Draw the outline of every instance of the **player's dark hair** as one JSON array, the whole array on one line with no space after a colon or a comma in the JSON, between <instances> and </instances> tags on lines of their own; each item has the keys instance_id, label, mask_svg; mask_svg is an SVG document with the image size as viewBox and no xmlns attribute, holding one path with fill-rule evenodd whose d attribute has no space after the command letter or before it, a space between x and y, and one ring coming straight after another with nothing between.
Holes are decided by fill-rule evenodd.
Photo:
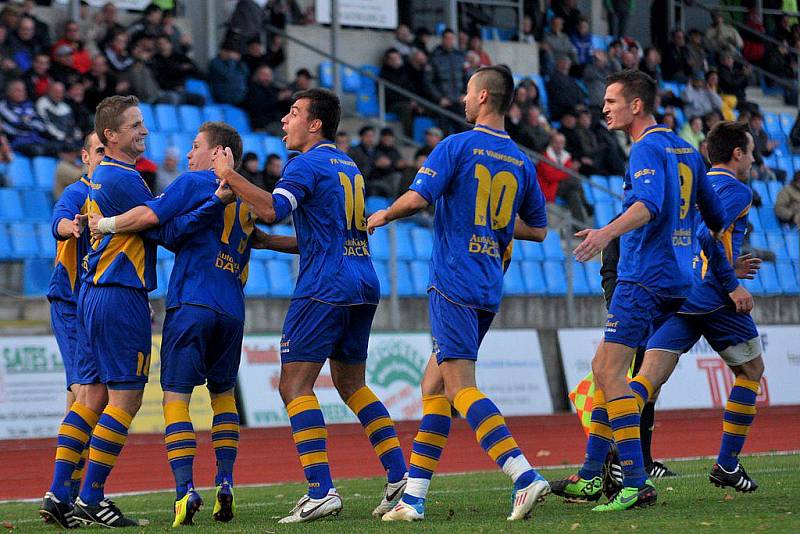
<instances>
[{"instance_id":1,"label":"player's dark hair","mask_svg":"<svg viewBox=\"0 0 800 534\"><path fill-rule=\"evenodd\" d=\"M492 110L502 115L504 115L509 108L513 100L515 93L515 86L513 76L509 68L505 65L495 65L478 68L473 75L475 81L478 85L479 90L486 89L489 94Z\"/></svg>"},{"instance_id":2,"label":"player's dark hair","mask_svg":"<svg viewBox=\"0 0 800 534\"><path fill-rule=\"evenodd\" d=\"M712 128L707 137L708 156L712 165L728 163L733 157L734 149L739 148L746 153L748 142L747 133L749 133L748 124L728 121L724 121L719 123Z\"/></svg>"},{"instance_id":3,"label":"player's dark hair","mask_svg":"<svg viewBox=\"0 0 800 534\"><path fill-rule=\"evenodd\" d=\"M95 117L95 130L102 144L107 145L108 141L104 132L107 130L116 131L122 126L123 120L122 115L128 108L139 106L139 101L137 97L132 95L126 96L114 95L103 99L97 107Z\"/></svg>"},{"instance_id":4,"label":"player's dark hair","mask_svg":"<svg viewBox=\"0 0 800 534\"><path fill-rule=\"evenodd\" d=\"M334 92L325 89L318 88L314 88L298 92L293 95L292 106L300 99L309 99L308 115L310 120L320 119L322 125L322 134L325 139L333 140L338 130L341 114L341 107L339 99Z\"/></svg>"},{"instance_id":5,"label":"player's dark hair","mask_svg":"<svg viewBox=\"0 0 800 534\"><path fill-rule=\"evenodd\" d=\"M617 83L621 84L623 88L622 92L627 102L631 102L637 98L641 99L646 114L652 114L655 109L655 102L657 91L657 85L654 79L642 71L629 69L607 75L606 80L607 86Z\"/></svg>"},{"instance_id":6,"label":"player's dark hair","mask_svg":"<svg viewBox=\"0 0 800 534\"><path fill-rule=\"evenodd\" d=\"M238 169L242 162L243 150L243 143L241 137L235 128L226 123L217 121L218 122L206 122L201 125L198 131L200 133L205 133L208 144L211 147L221 146L230 148L234 159L234 168Z\"/></svg>"},{"instance_id":7,"label":"player's dark hair","mask_svg":"<svg viewBox=\"0 0 800 534\"><path fill-rule=\"evenodd\" d=\"M95 131L92 131L84 137L84 139L82 147L85 151L89 152L90 151L91 139L92 135L97 135Z\"/></svg>"}]
</instances>

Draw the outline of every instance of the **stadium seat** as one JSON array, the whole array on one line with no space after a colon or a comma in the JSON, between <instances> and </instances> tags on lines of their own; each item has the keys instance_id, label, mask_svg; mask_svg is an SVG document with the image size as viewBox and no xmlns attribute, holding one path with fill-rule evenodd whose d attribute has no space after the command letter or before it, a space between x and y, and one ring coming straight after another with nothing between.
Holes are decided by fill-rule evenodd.
<instances>
[{"instance_id":1,"label":"stadium seat","mask_svg":"<svg viewBox=\"0 0 800 534\"><path fill-rule=\"evenodd\" d=\"M520 266L527 291L527 293L535 295L547 295L547 289L541 263L537 261L523 261Z\"/></svg>"},{"instance_id":2,"label":"stadium seat","mask_svg":"<svg viewBox=\"0 0 800 534\"><path fill-rule=\"evenodd\" d=\"M609 194L610 189L608 181L606 177L601 175L593 175L589 177L589 181L592 186L593 196L596 202L601 202L610 201L612 197L610 193Z\"/></svg>"},{"instance_id":3,"label":"stadium seat","mask_svg":"<svg viewBox=\"0 0 800 534\"><path fill-rule=\"evenodd\" d=\"M296 233L294 227L288 224L279 224L272 226L271 233L281 236L296 237Z\"/></svg>"},{"instance_id":4,"label":"stadium seat","mask_svg":"<svg viewBox=\"0 0 800 534\"><path fill-rule=\"evenodd\" d=\"M759 274L756 278L751 280L747 279L743 279L742 283L749 292L754 295L764 295L764 290L761 281L762 274ZM766 264L765 262L762 266Z\"/></svg>"},{"instance_id":5,"label":"stadium seat","mask_svg":"<svg viewBox=\"0 0 800 534\"><path fill-rule=\"evenodd\" d=\"M624 179L620 176L610 176L608 179L609 188L611 192L613 198L619 198L613 195L623 196L624 191Z\"/></svg>"},{"instance_id":6,"label":"stadium seat","mask_svg":"<svg viewBox=\"0 0 800 534\"><path fill-rule=\"evenodd\" d=\"M161 132L174 132L183 131L179 120L178 108L171 104L162 104L155 104L155 112L156 120L158 125L157 130Z\"/></svg>"},{"instance_id":7,"label":"stadium seat","mask_svg":"<svg viewBox=\"0 0 800 534\"><path fill-rule=\"evenodd\" d=\"M748 222L753 226L753 231L762 232L763 228L759 214L757 210L753 207L751 207L748 213Z\"/></svg>"},{"instance_id":8,"label":"stadium seat","mask_svg":"<svg viewBox=\"0 0 800 534\"><path fill-rule=\"evenodd\" d=\"M21 193L22 204L24 209L26 220L39 221L45 221L50 219L52 215L52 202L48 193L40 190L23 190Z\"/></svg>"},{"instance_id":9,"label":"stadium seat","mask_svg":"<svg viewBox=\"0 0 800 534\"><path fill-rule=\"evenodd\" d=\"M358 71L346 66L341 66L340 70L342 90L347 93L356 93L360 90L361 84L361 75Z\"/></svg>"},{"instance_id":10,"label":"stadium seat","mask_svg":"<svg viewBox=\"0 0 800 534\"><path fill-rule=\"evenodd\" d=\"M594 189L591 184L591 183L586 180L581 180L582 190L583 188L585 198L590 204L594 204L595 200L593 191Z\"/></svg>"},{"instance_id":11,"label":"stadium seat","mask_svg":"<svg viewBox=\"0 0 800 534\"><path fill-rule=\"evenodd\" d=\"M575 295L584 296L592 294L592 291L588 285L586 273L584 268L584 264L573 260L572 264L573 282L573 292Z\"/></svg>"},{"instance_id":12,"label":"stadium seat","mask_svg":"<svg viewBox=\"0 0 800 534\"><path fill-rule=\"evenodd\" d=\"M409 265L407 261L397 261L397 278L398 296L403 297L408 297L413 296L416 294ZM387 263L387 268L389 267Z\"/></svg>"},{"instance_id":13,"label":"stadium seat","mask_svg":"<svg viewBox=\"0 0 800 534\"><path fill-rule=\"evenodd\" d=\"M186 132L177 132L168 136L169 142L169 147L177 150L180 163L188 163L186 156L191 149L194 138L193 134Z\"/></svg>"},{"instance_id":14,"label":"stadium seat","mask_svg":"<svg viewBox=\"0 0 800 534\"><path fill-rule=\"evenodd\" d=\"M431 229L420 227L412 229L411 233L416 259L426 261L430 260L433 248L433 234Z\"/></svg>"},{"instance_id":15,"label":"stadium seat","mask_svg":"<svg viewBox=\"0 0 800 534\"><path fill-rule=\"evenodd\" d=\"M247 282L244 288L244 293L246 297L266 297L271 295L267 269L263 260L250 258Z\"/></svg>"},{"instance_id":16,"label":"stadium seat","mask_svg":"<svg viewBox=\"0 0 800 534\"><path fill-rule=\"evenodd\" d=\"M387 198L378 196L371 196L366 198L365 210L367 215L374 213L379 210L388 208L391 204L391 200Z\"/></svg>"},{"instance_id":17,"label":"stadium seat","mask_svg":"<svg viewBox=\"0 0 800 534\"><path fill-rule=\"evenodd\" d=\"M0 260L7 260L13 258L13 255L11 241L8 229L6 224L0 223Z\"/></svg>"},{"instance_id":18,"label":"stadium seat","mask_svg":"<svg viewBox=\"0 0 800 534\"><path fill-rule=\"evenodd\" d=\"M513 28L496 28L498 41L504 42L508 42L514 39L517 34L517 30Z\"/></svg>"},{"instance_id":19,"label":"stadium seat","mask_svg":"<svg viewBox=\"0 0 800 534\"><path fill-rule=\"evenodd\" d=\"M243 146L243 153L253 152L257 156L260 167L263 167L266 159L264 144L264 135L255 133L247 133L241 135Z\"/></svg>"},{"instance_id":20,"label":"stadium seat","mask_svg":"<svg viewBox=\"0 0 800 534\"><path fill-rule=\"evenodd\" d=\"M761 208L757 208L763 229L767 232L776 231L780 231L780 225L775 215L773 207L763 207Z\"/></svg>"},{"instance_id":21,"label":"stadium seat","mask_svg":"<svg viewBox=\"0 0 800 534\"><path fill-rule=\"evenodd\" d=\"M564 272L564 268L562 263L558 261L545 261L543 265L544 275L547 291L549 295L557 295L562 296L566 294L567 286L566 277Z\"/></svg>"},{"instance_id":22,"label":"stadium seat","mask_svg":"<svg viewBox=\"0 0 800 534\"><path fill-rule=\"evenodd\" d=\"M750 244L753 248L765 250L768 248L766 238L763 232L758 231L754 231L749 234L749 238Z\"/></svg>"},{"instance_id":23,"label":"stadium seat","mask_svg":"<svg viewBox=\"0 0 800 534\"><path fill-rule=\"evenodd\" d=\"M776 264L776 268L779 284L784 294L796 294L800 293L800 283L798 280L798 276L791 262L785 261L778 261Z\"/></svg>"},{"instance_id":24,"label":"stadium seat","mask_svg":"<svg viewBox=\"0 0 800 534\"><path fill-rule=\"evenodd\" d=\"M782 133L782 129L780 124L780 120L778 114L774 112L765 111L762 113L764 121L764 129L770 134L776 131Z\"/></svg>"},{"instance_id":25,"label":"stadium seat","mask_svg":"<svg viewBox=\"0 0 800 534\"><path fill-rule=\"evenodd\" d=\"M788 176L793 176L794 166L792 157L788 155L778 155L777 158L777 168L786 172Z\"/></svg>"},{"instance_id":26,"label":"stadium seat","mask_svg":"<svg viewBox=\"0 0 800 534\"><path fill-rule=\"evenodd\" d=\"M21 202L20 192L14 189L6 188L0 188L0 221L13 222L23 220L24 217Z\"/></svg>"},{"instance_id":27,"label":"stadium seat","mask_svg":"<svg viewBox=\"0 0 800 534\"><path fill-rule=\"evenodd\" d=\"M186 105L180 105L178 108L178 113L183 131L193 133L197 131L203 122L202 109L196 106Z\"/></svg>"},{"instance_id":28,"label":"stadium seat","mask_svg":"<svg viewBox=\"0 0 800 534\"><path fill-rule=\"evenodd\" d=\"M154 161L158 164L162 163L166 155L166 151L169 146L168 138L167 134L160 132L150 132L147 137L145 142L146 150L146 156Z\"/></svg>"},{"instance_id":29,"label":"stadium seat","mask_svg":"<svg viewBox=\"0 0 800 534\"><path fill-rule=\"evenodd\" d=\"M274 259L285 259L285 256L281 256L282 253L275 251L267 249L252 249L250 255L250 260L262 261Z\"/></svg>"},{"instance_id":30,"label":"stadium seat","mask_svg":"<svg viewBox=\"0 0 800 534\"><path fill-rule=\"evenodd\" d=\"M213 122L225 121L225 117L224 112L221 105L211 104L212 105L207 105L202 108L202 112L204 121L215 121Z\"/></svg>"},{"instance_id":31,"label":"stadium seat","mask_svg":"<svg viewBox=\"0 0 800 534\"><path fill-rule=\"evenodd\" d=\"M481 26L480 31L480 38L484 41L489 41L496 40L496 29L490 26Z\"/></svg>"},{"instance_id":32,"label":"stadium seat","mask_svg":"<svg viewBox=\"0 0 800 534\"><path fill-rule=\"evenodd\" d=\"M503 283L503 293L510 295L519 295L526 294L527 290L521 268L521 262L512 261L507 270L504 276Z\"/></svg>"},{"instance_id":33,"label":"stadium seat","mask_svg":"<svg viewBox=\"0 0 800 534\"><path fill-rule=\"evenodd\" d=\"M370 255L375 259L382 260L387 260L390 255L390 250L389 233L388 229L383 229L379 228L373 234L369 236Z\"/></svg>"},{"instance_id":34,"label":"stadium seat","mask_svg":"<svg viewBox=\"0 0 800 534\"><path fill-rule=\"evenodd\" d=\"M560 261L564 259L564 255L559 234L555 231L549 231L543 243L544 253L545 260L551 260Z\"/></svg>"},{"instance_id":35,"label":"stadium seat","mask_svg":"<svg viewBox=\"0 0 800 534\"><path fill-rule=\"evenodd\" d=\"M770 251L774 252L778 260L788 260L789 257L785 241L784 242L783 232L766 232L767 246Z\"/></svg>"},{"instance_id":36,"label":"stadium seat","mask_svg":"<svg viewBox=\"0 0 800 534\"><path fill-rule=\"evenodd\" d=\"M760 196L764 205L774 205L774 200L772 200L766 182L759 180L752 180L751 185L752 189Z\"/></svg>"},{"instance_id":37,"label":"stadium seat","mask_svg":"<svg viewBox=\"0 0 800 534\"><path fill-rule=\"evenodd\" d=\"M356 111L361 117L370 118L378 117L380 113L379 102L377 95L373 92L363 92L363 90L356 95Z\"/></svg>"},{"instance_id":38,"label":"stadium seat","mask_svg":"<svg viewBox=\"0 0 800 534\"><path fill-rule=\"evenodd\" d=\"M413 139L418 143L423 143L426 130L437 125L431 117L424 116L414 117L412 128L413 135Z\"/></svg>"},{"instance_id":39,"label":"stadium seat","mask_svg":"<svg viewBox=\"0 0 800 534\"><path fill-rule=\"evenodd\" d=\"M267 261L268 278L271 296L280 297L288 297L292 295L294 287L294 275L292 271L292 267L290 261L278 260L271 260Z\"/></svg>"},{"instance_id":40,"label":"stadium seat","mask_svg":"<svg viewBox=\"0 0 800 534\"><path fill-rule=\"evenodd\" d=\"M374 79L367 75L367 73L372 74L375 78L379 77L380 71L380 67L375 65L365 64L360 67L360 85L359 92L365 94L377 94L377 85Z\"/></svg>"},{"instance_id":41,"label":"stadium seat","mask_svg":"<svg viewBox=\"0 0 800 534\"><path fill-rule=\"evenodd\" d=\"M391 291L387 263L385 260L380 260L374 259L373 263L378 279L380 287L380 294L382 298L390 295Z\"/></svg>"},{"instance_id":42,"label":"stadium seat","mask_svg":"<svg viewBox=\"0 0 800 534\"><path fill-rule=\"evenodd\" d=\"M319 79L319 85L324 88L331 89L333 86L333 66L331 61L326 60L321 62L318 69Z\"/></svg>"},{"instance_id":43,"label":"stadium seat","mask_svg":"<svg viewBox=\"0 0 800 534\"><path fill-rule=\"evenodd\" d=\"M784 231L784 236L788 251L788 254L791 259L796 261L800 259L800 236L797 229L791 229L788 231Z\"/></svg>"},{"instance_id":44,"label":"stadium seat","mask_svg":"<svg viewBox=\"0 0 800 534\"><path fill-rule=\"evenodd\" d=\"M155 115L154 109L152 104L140 102L139 106L142 116L144 125L151 133L158 130L158 124Z\"/></svg>"},{"instance_id":45,"label":"stadium seat","mask_svg":"<svg viewBox=\"0 0 800 534\"><path fill-rule=\"evenodd\" d=\"M187 79L184 86L185 90L190 93L199 94L205 97L207 103L213 103L213 97L209 86L206 81L197 79Z\"/></svg>"},{"instance_id":46,"label":"stadium seat","mask_svg":"<svg viewBox=\"0 0 800 534\"><path fill-rule=\"evenodd\" d=\"M678 127L682 127L686 121L686 117L684 112L680 107L675 107L674 112L676 119L676 123ZM677 87L681 90L681 92L676 95L679 96L682 92L681 86Z\"/></svg>"},{"instance_id":47,"label":"stadium seat","mask_svg":"<svg viewBox=\"0 0 800 534\"><path fill-rule=\"evenodd\" d=\"M598 228L603 227L611 221L615 214L613 203L609 199L609 201L595 203L594 207L595 213L594 212L595 223Z\"/></svg>"},{"instance_id":48,"label":"stadium seat","mask_svg":"<svg viewBox=\"0 0 800 534\"><path fill-rule=\"evenodd\" d=\"M416 295L421 296L426 295L430 280L429 271L429 262L427 261L418 260L410 262L410 271L413 285Z\"/></svg>"},{"instance_id":49,"label":"stadium seat","mask_svg":"<svg viewBox=\"0 0 800 534\"><path fill-rule=\"evenodd\" d=\"M38 257L48 259L52 262L55 257L56 247L56 242L52 234L51 226L49 222L41 222L36 224L36 231L37 243L39 251Z\"/></svg>"},{"instance_id":50,"label":"stadium seat","mask_svg":"<svg viewBox=\"0 0 800 534\"><path fill-rule=\"evenodd\" d=\"M11 240L12 248L15 257L23 259L35 257L39 257L39 241L37 238L37 233L35 227L26 223L13 223L9 225L9 232Z\"/></svg>"},{"instance_id":51,"label":"stadium seat","mask_svg":"<svg viewBox=\"0 0 800 534\"><path fill-rule=\"evenodd\" d=\"M14 153L14 159L8 165L7 169L6 180L9 186L17 188L31 188L35 187L35 183L30 159L18 153Z\"/></svg>"},{"instance_id":52,"label":"stadium seat","mask_svg":"<svg viewBox=\"0 0 800 534\"><path fill-rule=\"evenodd\" d=\"M591 36L591 49L607 50L607 48L605 36L601 35L593 34ZM666 90L666 81L664 84Z\"/></svg>"},{"instance_id":53,"label":"stadium seat","mask_svg":"<svg viewBox=\"0 0 800 534\"><path fill-rule=\"evenodd\" d=\"M762 283L765 293L770 294L780 294L782 290L779 282L778 277L774 263L768 262L763 262L757 277Z\"/></svg>"},{"instance_id":54,"label":"stadium seat","mask_svg":"<svg viewBox=\"0 0 800 534\"><path fill-rule=\"evenodd\" d=\"M55 180L55 176L58 160L54 158L42 156L33 158L32 163L34 179L37 188L52 191Z\"/></svg>"},{"instance_id":55,"label":"stadium seat","mask_svg":"<svg viewBox=\"0 0 800 534\"><path fill-rule=\"evenodd\" d=\"M521 240L514 241L514 253L513 257L525 260L534 261L544 261L544 252L542 244L531 241Z\"/></svg>"},{"instance_id":56,"label":"stadium seat","mask_svg":"<svg viewBox=\"0 0 800 534\"><path fill-rule=\"evenodd\" d=\"M156 266L157 287L149 293L150 299L156 299L165 298L168 288L169 275L165 271L164 261L159 261Z\"/></svg>"},{"instance_id":57,"label":"stadium seat","mask_svg":"<svg viewBox=\"0 0 800 534\"><path fill-rule=\"evenodd\" d=\"M246 113L240 108L230 105L223 105L222 107L224 115L224 121L237 130L240 134L249 133L251 130L249 120Z\"/></svg>"},{"instance_id":58,"label":"stadium seat","mask_svg":"<svg viewBox=\"0 0 800 534\"><path fill-rule=\"evenodd\" d=\"M25 296L42 296L46 294L48 290L53 268L52 262L44 259L25 259L23 269L23 288Z\"/></svg>"},{"instance_id":59,"label":"stadium seat","mask_svg":"<svg viewBox=\"0 0 800 534\"><path fill-rule=\"evenodd\" d=\"M781 113L779 117L780 124L784 134L788 136L791 132L791 131L796 119L791 113Z\"/></svg>"},{"instance_id":60,"label":"stadium seat","mask_svg":"<svg viewBox=\"0 0 800 534\"><path fill-rule=\"evenodd\" d=\"M400 260L411 260L415 259L415 252L412 244L411 229L415 226L408 224L401 223L395 224L396 232L396 244L397 258Z\"/></svg>"},{"instance_id":61,"label":"stadium seat","mask_svg":"<svg viewBox=\"0 0 800 534\"><path fill-rule=\"evenodd\" d=\"M598 258L594 260L583 263L588 285L592 294L602 294L603 291L602 286L602 278L600 272L601 264Z\"/></svg>"},{"instance_id":62,"label":"stadium seat","mask_svg":"<svg viewBox=\"0 0 800 534\"><path fill-rule=\"evenodd\" d=\"M784 186L783 183L773 180L765 183L768 189L771 200L770 204L774 205L777 199L777 197L780 191ZM754 186L758 181L752 181Z\"/></svg>"},{"instance_id":63,"label":"stadium seat","mask_svg":"<svg viewBox=\"0 0 800 534\"><path fill-rule=\"evenodd\" d=\"M272 136L267 136L264 140L265 153L268 155L275 154L280 156L283 163L285 165L287 161L287 150L285 145L280 137Z\"/></svg>"}]
</instances>

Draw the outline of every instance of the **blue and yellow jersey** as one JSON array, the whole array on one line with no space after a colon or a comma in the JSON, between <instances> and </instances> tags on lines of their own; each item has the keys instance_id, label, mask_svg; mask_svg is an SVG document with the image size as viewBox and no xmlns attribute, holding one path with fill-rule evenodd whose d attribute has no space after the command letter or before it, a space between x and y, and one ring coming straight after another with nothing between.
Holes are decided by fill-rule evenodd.
<instances>
[{"instance_id":1,"label":"blue and yellow jersey","mask_svg":"<svg viewBox=\"0 0 800 534\"><path fill-rule=\"evenodd\" d=\"M352 159L326 139L288 162L274 190L277 219L281 220L292 210L300 257L298 278L293 298L310 298L335 305L378 304L380 291L379 284L371 259L366 228L364 178Z\"/></svg>"},{"instance_id":2,"label":"blue and yellow jersey","mask_svg":"<svg viewBox=\"0 0 800 534\"><path fill-rule=\"evenodd\" d=\"M102 239L93 241L89 250L83 261L84 272L83 281L97 286L115 285L150 291L156 288L156 244L139 234L131 233L107 234ZM152 199L152 195L146 183L132 165L118 161L106 156L96 169L92 177L90 199L90 211L108 217L119 215Z\"/></svg>"},{"instance_id":3,"label":"blue and yellow jersey","mask_svg":"<svg viewBox=\"0 0 800 534\"><path fill-rule=\"evenodd\" d=\"M244 321L244 300L243 287L247 280L251 243L251 235L254 229L255 217L246 205L238 201L219 207L219 213L198 226L193 219L180 216L188 213L191 209L211 200L218 186L218 181L213 171L195 171L184 173L178 177L158 196L145 204L153 210L158 217L161 227L158 231L160 240L176 253L167 293L167 308L175 308L182 304L190 304L204 306Z\"/></svg>"},{"instance_id":4,"label":"blue and yellow jersey","mask_svg":"<svg viewBox=\"0 0 800 534\"><path fill-rule=\"evenodd\" d=\"M652 220L639 228L622 235L620 241L620 258L618 266L618 280L640 284L661 295L675 297L688 296L692 286L692 262L694 255L697 205L710 226L720 229L725 216L708 179L703 159L700 153L662 124L648 127L633 144L629 158L629 167L624 178L624 211L636 202L642 202L650 212Z\"/></svg>"},{"instance_id":5,"label":"blue and yellow jersey","mask_svg":"<svg viewBox=\"0 0 800 534\"><path fill-rule=\"evenodd\" d=\"M455 303L494 312L498 310L502 295L504 269L509 264L516 214L531 227L547 227L545 201L537 180L535 167L506 133L478 124L470 131L450 136L437 145L418 172L410 188L435 205L434 244L430 266L430 287Z\"/></svg>"},{"instance_id":6,"label":"blue and yellow jersey","mask_svg":"<svg viewBox=\"0 0 800 534\"><path fill-rule=\"evenodd\" d=\"M81 259L85 256L89 249L90 237L88 230L83 232L80 238L69 237L65 239L59 235L57 228L61 219L73 220L76 214L84 214L88 212L90 188L90 183L85 174L76 182L66 187L61 197L54 206L51 224L52 235L56 240L56 255L54 269L50 282L47 296L49 300L61 300L76 303L81 281L80 268Z\"/></svg>"},{"instance_id":7,"label":"blue and yellow jersey","mask_svg":"<svg viewBox=\"0 0 800 534\"><path fill-rule=\"evenodd\" d=\"M737 179L733 173L726 169L714 167L707 174L724 208L726 214L724 228L717 241L711 239L708 246L716 247L718 254L732 267L740 253L748 223L748 215L752 201L752 191L748 186ZM731 304L733 304L727 294L738 286L738 280L724 280L710 267L709 253L696 247L694 265L695 285L681 312L690 313L707 313ZM707 235L709 231L705 223L699 222L697 232L698 236Z\"/></svg>"}]
</instances>

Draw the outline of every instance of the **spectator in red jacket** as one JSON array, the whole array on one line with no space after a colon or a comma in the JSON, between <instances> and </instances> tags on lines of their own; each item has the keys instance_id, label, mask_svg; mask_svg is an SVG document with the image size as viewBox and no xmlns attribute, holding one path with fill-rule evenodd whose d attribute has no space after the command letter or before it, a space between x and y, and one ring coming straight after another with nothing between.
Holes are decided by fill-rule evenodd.
<instances>
[{"instance_id":1,"label":"spectator in red jacket","mask_svg":"<svg viewBox=\"0 0 800 534\"><path fill-rule=\"evenodd\" d=\"M84 43L81 36L79 23L70 20L65 23L63 37L53 45L52 50L53 57L55 58L56 52L61 46L65 45L71 47L71 66L81 74L86 74L90 69L92 65L92 61L91 56Z\"/></svg>"},{"instance_id":2,"label":"spectator in red jacket","mask_svg":"<svg viewBox=\"0 0 800 534\"><path fill-rule=\"evenodd\" d=\"M566 202L573 218L579 224L587 224L590 208L585 198L580 179L559 168L549 164L551 162L573 170L576 166L573 162L570 154L565 148L566 141L564 135L559 132L553 132L548 146L543 155L543 159L537 164L537 174L541 188L547 202L554 203L558 197Z\"/></svg>"}]
</instances>

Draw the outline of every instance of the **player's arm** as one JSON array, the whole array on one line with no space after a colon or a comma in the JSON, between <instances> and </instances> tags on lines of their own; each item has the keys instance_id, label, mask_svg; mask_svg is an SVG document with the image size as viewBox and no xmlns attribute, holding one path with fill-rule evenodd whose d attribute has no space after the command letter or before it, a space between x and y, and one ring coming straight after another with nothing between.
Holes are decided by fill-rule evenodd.
<instances>
[{"instance_id":1,"label":"player's arm","mask_svg":"<svg viewBox=\"0 0 800 534\"><path fill-rule=\"evenodd\" d=\"M168 249L173 250L177 249L183 240L192 234L208 226L214 221L219 219L227 205L235 201L236 197L227 186L220 184L214 195L199 207L191 211L172 218L162 225L146 232L145 237L157 241Z\"/></svg>"},{"instance_id":2,"label":"player's arm","mask_svg":"<svg viewBox=\"0 0 800 534\"><path fill-rule=\"evenodd\" d=\"M263 249L292 254L299 254L299 250L296 237L275 235L267 233L256 227L251 237L252 248L257 249Z\"/></svg>"},{"instance_id":3,"label":"player's arm","mask_svg":"<svg viewBox=\"0 0 800 534\"><path fill-rule=\"evenodd\" d=\"M738 215L739 211L731 213L731 207L720 201L719 197L712 187L711 181L707 176L705 172L702 172L695 178L697 186L697 205L703 220L711 231L715 234L728 227Z\"/></svg>"},{"instance_id":4,"label":"player's arm","mask_svg":"<svg viewBox=\"0 0 800 534\"><path fill-rule=\"evenodd\" d=\"M530 226L523 221L518 216L515 221L514 234L514 238L517 239L538 242L543 242L547 234L547 227L538 227Z\"/></svg>"},{"instance_id":5,"label":"player's arm","mask_svg":"<svg viewBox=\"0 0 800 534\"><path fill-rule=\"evenodd\" d=\"M67 189L55 205L51 221L51 229L53 236L56 240L65 240L73 237L77 238L81 235L83 228L80 217L75 217L80 214L81 209L84 199L80 195Z\"/></svg>"},{"instance_id":6,"label":"player's arm","mask_svg":"<svg viewBox=\"0 0 800 534\"><path fill-rule=\"evenodd\" d=\"M637 201L616 219L600 229L586 229L578 232L574 235L585 239L573 252L577 260L583 262L587 261L606 248L611 241L626 233L636 229L650 222L653 216L651 210L642 201Z\"/></svg>"},{"instance_id":7,"label":"player's arm","mask_svg":"<svg viewBox=\"0 0 800 534\"><path fill-rule=\"evenodd\" d=\"M371 235L376 228L384 226L394 220L405 218L410 216L429 206L428 201L421 195L415 191L409 190L396 200L389 208L375 212L368 218L367 225L367 230Z\"/></svg>"},{"instance_id":8,"label":"player's arm","mask_svg":"<svg viewBox=\"0 0 800 534\"><path fill-rule=\"evenodd\" d=\"M524 170L527 183L525 190L525 195L521 201L517 216L515 219L514 238L524 240L539 242L543 242L547 234L547 218L546 203L536 175L536 169L529 159L525 158Z\"/></svg>"},{"instance_id":9,"label":"player's arm","mask_svg":"<svg viewBox=\"0 0 800 534\"><path fill-rule=\"evenodd\" d=\"M721 284L724 290L733 302L737 312L742 313L748 313L754 308L754 301L752 296L749 292L739 281L734 267L730 262L721 243L712 236L705 227L701 227L697 236L708 262L709 267Z\"/></svg>"},{"instance_id":10,"label":"player's arm","mask_svg":"<svg viewBox=\"0 0 800 534\"><path fill-rule=\"evenodd\" d=\"M233 169L234 161L231 149L226 147L223 152L216 154L213 159L215 175L221 180L243 201L248 204L252 212L264 223L270 224L278 220L274 200L272 194L256 186Z\"/></svg>"}]
</instances>

